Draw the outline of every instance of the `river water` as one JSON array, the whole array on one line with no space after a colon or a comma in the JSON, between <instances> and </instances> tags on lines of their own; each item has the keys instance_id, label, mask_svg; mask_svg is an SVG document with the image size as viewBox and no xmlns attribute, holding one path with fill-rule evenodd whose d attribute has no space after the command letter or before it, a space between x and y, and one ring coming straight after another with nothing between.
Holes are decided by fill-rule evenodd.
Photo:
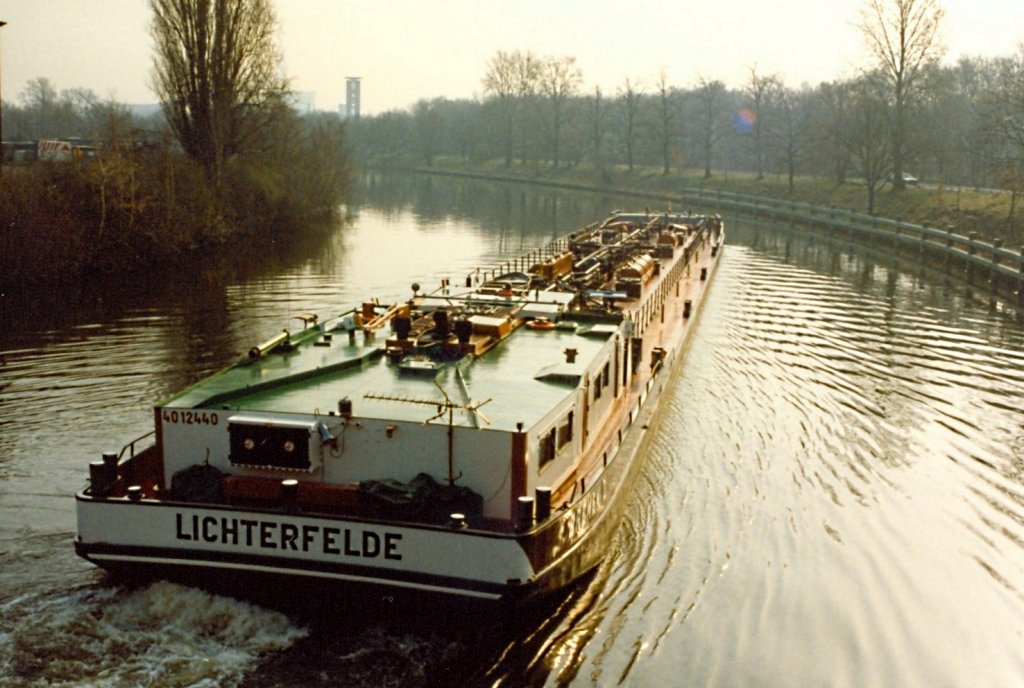
<instances>
[{"instance_id":1,"label":"river water","mask_svg":"<svg viewBox=\"0 0 1024 688\"><path fill-rule=\"evenodd\" d=\"M617 543L593 578L531 615L477 632L478 619L400 617L370 613L342 618L298 614L164 582L124 590L73 554L74 492L83 486L89 461L149 431L155 401L221 367L305 310L327 315L372 293L384 301L407 296L412 281L429 286L544 243L612 210L640 205L621 199L443 180L364 178L347 222L326 235L285 247L272 242L250 247L231 264L137 277L130 288L100 280L72 289L2 295L0 308L0 686L292 686L559 685L602 686L1024 686L1024 331L1013 314L939 275L780 228L727 217L728 244L682 373L676 380Z\"/></svg>"}]
</instances>

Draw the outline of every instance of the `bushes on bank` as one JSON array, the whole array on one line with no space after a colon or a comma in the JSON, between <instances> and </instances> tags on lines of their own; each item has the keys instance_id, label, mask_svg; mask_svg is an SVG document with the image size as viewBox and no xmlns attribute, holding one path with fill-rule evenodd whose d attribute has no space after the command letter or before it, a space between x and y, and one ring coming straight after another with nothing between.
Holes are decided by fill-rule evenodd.
<instances>
[{"instance_id":1,"label":"bushes on bank","mask_svg":"<svg viewBox=\"0 0 1024 688\"><path fill-rule=\"evenodd\" d=\"M130 272L146 266L180 263L199 252L212 252L254 235L272 235L283 239L302 231L311 221L335 214L344 199L351 177L339 124L329 132L333 138L325 139L322 126L313 125L264 154L231 161L216 182L169 144L146 147L111 145L100 148L93 157L63 162L45 162L3 168L0 183L0 287L9 289L20 284L61 281L96 272Z\"/></svg>"}]
</instances>

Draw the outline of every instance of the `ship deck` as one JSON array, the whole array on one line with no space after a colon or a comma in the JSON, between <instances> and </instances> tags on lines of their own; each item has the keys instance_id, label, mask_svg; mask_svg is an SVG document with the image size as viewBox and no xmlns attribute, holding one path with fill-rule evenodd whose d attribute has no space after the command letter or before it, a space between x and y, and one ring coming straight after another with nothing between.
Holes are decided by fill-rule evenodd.
<instances>
[{"instance_id":1,"label":"ship deck","mask_svg":"<svg viewBox=\"0 0 1024 688\"><path fill-rule=\"evenodd\" d=\"M358 331L351 339L345 332L335 333L328 347L319 329L313 328L293 338L297 345L287 353L273 353L252 362L242 361L162 404L166 407L223 409L282 413L325 414L337 410L340 399L349 398L357 416L400 421L423 422L437 413L436 407L396 399L445 401L438 385L456 405L478 405L490 399L480 410L491 424L480 423L473 413L457 409L452 424L471 427L478 423L490 429L513 432L518 422L531 426L574 391L575 383L615 328L587 323L572 329L533 330L520 326L482 355L442 366L436 376L402 371L383 355L384 332L368 337ZM575 363L567 363L564 351L569 347L578 351ZM536 378L541 372L549 373L543 380ZM389 399L365 397L379 395Z\"/></svg>"}]
</instances>

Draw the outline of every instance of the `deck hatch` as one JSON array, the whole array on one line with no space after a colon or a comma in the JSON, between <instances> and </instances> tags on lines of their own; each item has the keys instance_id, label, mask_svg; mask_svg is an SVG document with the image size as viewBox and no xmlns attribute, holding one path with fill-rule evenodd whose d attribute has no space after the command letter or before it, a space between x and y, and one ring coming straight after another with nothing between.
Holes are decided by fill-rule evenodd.
<instances>
[{"instance_id":1,"label":"deck hatch","mask_svg":"<svg viewBox=\"0 0 1024 688\"><path fill-rule=\"evenodd\" d=\"M578 386L583 373L583 371L579 364L571 364L563 362L546 366L535 373L534 380L564 384L574 387Z\"/></svg>"}]
</instances>

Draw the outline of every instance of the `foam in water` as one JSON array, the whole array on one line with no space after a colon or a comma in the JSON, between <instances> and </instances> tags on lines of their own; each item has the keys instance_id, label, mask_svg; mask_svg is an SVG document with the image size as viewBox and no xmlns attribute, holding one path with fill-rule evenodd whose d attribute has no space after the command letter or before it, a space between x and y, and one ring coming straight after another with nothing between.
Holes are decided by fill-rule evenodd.
<instances>
[{"instance_id":1,"label":"foam in water","mask_svg":"<svg viewBox=\"0 0 1024 688\"><path fill-rule=\"evenodd\" d=\"M158 582L133 591L117 588L87 589L60 596L24 596L10 601L0 611L0 686L136 686L143 685L213 687L236 686L265 653L283 650L307 633L305 629L294 626L286 616L247 603L167 582Z\"/></svg>"}]
</instances>

